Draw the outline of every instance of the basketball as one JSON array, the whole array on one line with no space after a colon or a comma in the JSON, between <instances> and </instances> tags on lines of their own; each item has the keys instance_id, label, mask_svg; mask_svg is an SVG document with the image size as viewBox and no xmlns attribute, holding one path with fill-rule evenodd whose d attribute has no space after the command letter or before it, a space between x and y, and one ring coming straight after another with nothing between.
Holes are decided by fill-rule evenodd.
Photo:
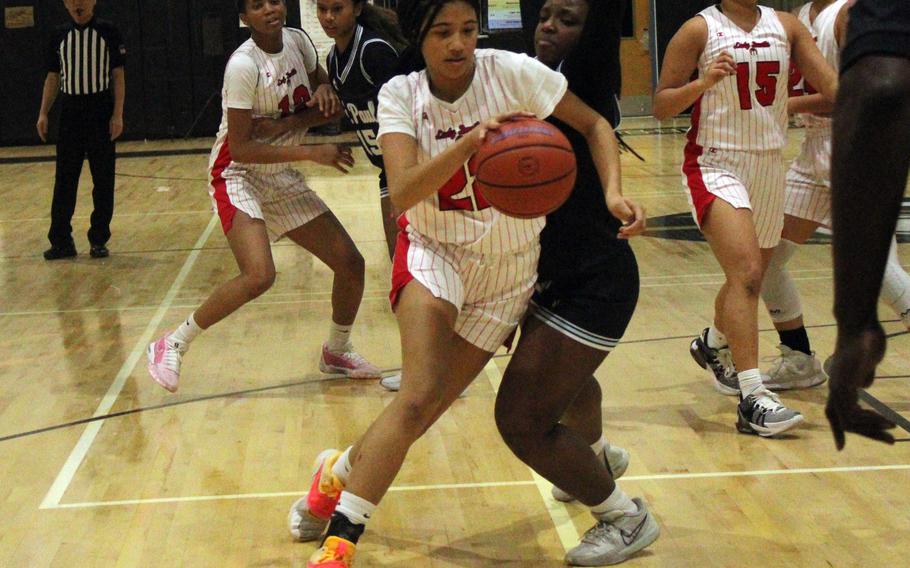
<instances>
[{"instance_id":1,"label":"basketball","mask_svg":"<svg viewBox=\"0 0 910 568\"><path fill-rule=\"evenodd\" d=\"M557 209L566 201L573 189L576 177L576 162L574 153L568 139L553 125L537 119L523 119L504 123L498 130L488 132L485 141L475 155L476 164L475 187L488 203L506 215L519 218L532 218L546 215Z\"/></svg>"}]
</instances>

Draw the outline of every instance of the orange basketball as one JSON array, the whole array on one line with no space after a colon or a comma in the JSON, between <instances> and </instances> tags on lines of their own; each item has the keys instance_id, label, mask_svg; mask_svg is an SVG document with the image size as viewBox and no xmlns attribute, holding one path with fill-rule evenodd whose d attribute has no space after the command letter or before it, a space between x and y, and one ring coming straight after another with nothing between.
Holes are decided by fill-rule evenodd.
<instances>
[{"instance_id":1,"label":"orange basketball","mask_svg":"<svg viewBox=\"0 0 910 568\"><path fill-rule=\"evenodd\" d=\"M505 123L497 131L490 131L474 158L476 163L475 187L490 204L506 215L521 218L532 218L546 215L560 207L571 194L576 179L576 162L574 152L567 138L554 125L535 119L522 119Z\"/></svg>"}]
</instances>

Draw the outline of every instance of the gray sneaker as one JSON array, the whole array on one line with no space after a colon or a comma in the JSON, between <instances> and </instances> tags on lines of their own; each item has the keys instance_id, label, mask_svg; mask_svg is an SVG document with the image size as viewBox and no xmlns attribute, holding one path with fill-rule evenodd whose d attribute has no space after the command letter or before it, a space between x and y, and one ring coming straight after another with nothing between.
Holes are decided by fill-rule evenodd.
<instances>
[{"instance_id":1,"label":"gray sneaker","mask_svg":"<svg viewBox=\"0 0 910 568\"><path fill-rule=\"evenodd\" d=\"M828 379L820 363L813 353L809 355L792 349L785 345L779 345L780 356L774 359L774 363L768 372L767 376L763 376L763 382L766 387L773 390L786 390L811 388L822 384Z\"/></svg>"},{"instance_id":2,"label":"gray sneaker","mask_svg":"<svg viewBox=\"0 0 910 568\"><path fill-rule=\"evenodd\" d=\"M698 365L707 370L711 371L714 377L714 388L723 395L735 396L740 394L738 379L731 351L728 346L716 349L709 346L707 342L708 328L705 328L702 333L690 343L690 354Z\"/></svg>"},{"instance_id":3,"label":"gray sneaker","mask_svg":"<svg viewBox=\"0 0 910 568\"><path fill-rule=\"evenodd\" d=\"M401 376L400 372L395 374L383 377L380 380L380 385L385 389L389 391L396 392L400 390Z\"/></svg>"},{"instance_id":4,"label":"gray sneaker","mask_svg":"<svg viewBox=\"0 0 910 568\"><path fill-rule=\"evenodd\" d=\"M607 445L604 452L600 454L604 459L607 468L611 473L614 480L618 480L627 470L630 460L630 452L623 448L611 445ZM561 502L571 502L575 500L575 497L559 488L554 485L551 492L554 499Z\"/></svg>"},{"instance_id":5,"label":"gray sneaker","mask_svg":"<svg viewBox=\"0 0 910 568\"><path fill-rule=\"evenodd\" d=\"M573 566L601 566L621 563L656 540L660 533L660 529L641 497L631 499L638 506L638 511L631 514L619 510L609 512L584 534L579 544L568 552L565 558L567 564Z\"/></svg>"},{"instance_id":6,"label":"gray sneaker","mask_svg":"<svg viewBox=\"0 0 910 568\"><path fill-rule=\"evenodd\" d=\"M761 388L740 401L738 405L737 429L743 433L754 434L764 437L770 437L784 432L800 424L804 419L800 412L788 408L781 404L779 396L765 388Z\"/></svg>"}]
</instances>

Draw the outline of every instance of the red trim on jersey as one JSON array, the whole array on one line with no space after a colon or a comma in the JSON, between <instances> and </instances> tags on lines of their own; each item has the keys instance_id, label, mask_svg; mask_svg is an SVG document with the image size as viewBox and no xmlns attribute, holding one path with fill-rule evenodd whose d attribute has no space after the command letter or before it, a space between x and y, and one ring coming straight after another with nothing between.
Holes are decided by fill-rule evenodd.
<instances>
[{"instance_id":1,"label":"red trim on jersey","mask_svg":"<svg viewBox=\"0 0 910 568\"><path fill-rule=\"evenodd\" d=\"M407 258L410 245L410 240L406 229L409 224L405 214L401 214L397 221L400 230L398 234L397 239L393 262L392 281L392 285L389 297L392 309L395 309L400 294L404 287L415 278L408 270L408 262Z\"/></svg>"},{"instance_id":2,"label":"red trim on jersey","mask_svg":"<svg viewBox=\"0 0 910 568\"><path fill-rule=\"evenodd\" d=\"M704 152L704 148L697 144L702 99L700 96L695 103L691 117L692 125L687 135L688 142L684 150L684 162L682 170L686 177L688 186L695 209L698 223L700 227L710 206L717 197L709 192L703 179L698 159Z\"/></svg>"},{"instance_id":3,"label":"red trim on jersey","mask_svg":"<svg viewBox=\"0 0 910 568\"><path fill-rule=\"evenodd\" d=\"M229 147L228 139L226 136L224 142L214 163L211 172L212 177L211 184L214 189L214 197L224 233L227 234L232 227L233 219L238 209L231 202L227 192L226 182L222 176L223 171L229 166L232 160Z\"/></svg>"}]
</instances>

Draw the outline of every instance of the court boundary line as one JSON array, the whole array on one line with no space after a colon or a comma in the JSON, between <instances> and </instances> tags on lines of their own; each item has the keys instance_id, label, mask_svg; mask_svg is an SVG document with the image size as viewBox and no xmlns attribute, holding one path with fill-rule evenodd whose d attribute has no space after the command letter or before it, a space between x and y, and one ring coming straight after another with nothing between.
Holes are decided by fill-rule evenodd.
<instances>
[{"instance_id":1,"label":"court boundary line","mask_svg":"<svg viewBox=\"0 0 910 568\"><path fill-rule=\"evenodd\" d=\"M100 417L108 414L119 396L127 380L134 370L139 360L145 353L147 346L170 307L178 292L202 251L201 247L208 239L217 225L217 217L213 216L198 239L196 245L184 263L155 313L117 373L108 390L102 398L92 417ZM76 443L41 503L39 509L49 508L58 505L90 449L106 418L89 423Z\"/></svg>"},{"instance_id":2,"label":"court boundary line","mask_svg":"<svg viewBox=\"0 0 910 568\"><path fill-rule=\"evenodd\" d=\"M891 464L875 466L844 466L813 468L801 468L774 470L758 470L715 472L697 472L623 476L622 482L652 482L697 479L718 479L742 477L765 477L789 475L813 475L910 471L910 464ZM71 509L195 502L295 497L304 493L307 489L303 488L296 491L246 493L242 494L210 495L103 501L93 501L66 503L58 503L44 509ZM391 486L389 492L405 492L500 488L507 487L529 487L539 485L534 479L521 481L480 482L403 486ZM566 510L566 505L558 504Z\"/></svg>"}]
</instances>

